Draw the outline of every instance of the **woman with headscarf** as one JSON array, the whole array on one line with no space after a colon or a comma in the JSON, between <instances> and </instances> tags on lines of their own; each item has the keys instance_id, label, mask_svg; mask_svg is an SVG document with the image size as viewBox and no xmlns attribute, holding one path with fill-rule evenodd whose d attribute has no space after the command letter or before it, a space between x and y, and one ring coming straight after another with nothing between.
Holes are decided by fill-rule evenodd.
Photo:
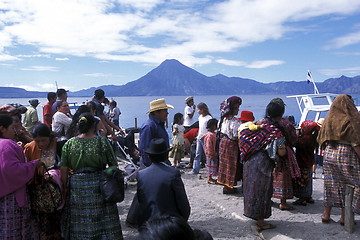
<instances>
[{"instance_id":1,"label":"woman with headscarf","mask_svg":"<svg viewBox=\"0 0 360 240\"><path fill-rule=\"evenodd\" d=\"M295 196L300 198L293 203L296 205L307 205L307 203L314 203L314 200L312 198L312 176L311 174L315 156L314 151L317 146L316 138L317 138L320 127L316 121L307 120L302 122L300 126L300 133L298 137L298 141L296 145L296 158L301 171L301 178L299 178L295 185Z\"/></svg>"},{"instance_id":2,"label":"woman with headscarf","mask_svg":"<svg viewBox=\"0 0 360 240\"><path fill-rule=\"evenodd\" d=\"M244 129L239 136L240 157L244 164L243 179L244 209L244 215L252 219L256 220L256 227L258 231L274 228L275 226L265 221L265 220L271 216L271 199L273 191L272 180L272 173L275 166L275 163L279 161L279 157L286 155L285 139L277 126L284 112L284 107L278 103L270 102L266 109L266 116L261 122L264 127L254 132L249 129Z\"/></svg>"},{"instance_id":3,"label":"woman with headscarf","mask_svg":"<svg viewBox=\"0 0 360 240\"><path fill-rule=\"evenodd\" d=\"M332 207L340 207L342 211L340 220L340 224L344 225L344 210L345 194L346 184L354 185L354 197L352 205L354 213L360 213L360 114L357 109L351 96L347 95L339 95L334 100L327 115L317 138L319 145L324 148L324 211L322 217L322 223L329 223L331 211Z\"/></svg>"},{"instance_id":4,"label":"woman with headscarf","mask_svg":"<svg viewBox=\"0 0 360 240\"><path fill-rule=\"evenodd\" d=\"M238 129L241 123L235 116L238 114L240 105L242 104L242 99L236 96L232 96L223 101L220 105L221 117L219 125L220 133L221 138L219 146L219 163L218 184L224 185L223 190L223 194L232 194L237 193L237 189L233 187L237 185L237 181L239 177L239 150L237 145L238 133Z\"/></svg>"},{"instance_id":5,"label":"woman with headscarf","mask_svg":"<svg viewBox=\"0 0 360 240\"><path fill-rule=\"evenodd\" d=\"M296 130L293 124L289 120L282 118L277 121L277 126L282 132L286 140L285 145L287 151L286 155L279 158L279 161L274 170L273 175L273 189L274 187L273 197L280 199L280 203L279 208L282 210L291 210L294 208L287 204L287 199L291 199L294 197L293 180L298 178L301 176L299 167L296 161L296 157L293 149L295 146L297 141L297 137ZM283 107L285 112L285 104L281 98L275 98L270 101L280 104Z\"/></svg>"}]
</instances>

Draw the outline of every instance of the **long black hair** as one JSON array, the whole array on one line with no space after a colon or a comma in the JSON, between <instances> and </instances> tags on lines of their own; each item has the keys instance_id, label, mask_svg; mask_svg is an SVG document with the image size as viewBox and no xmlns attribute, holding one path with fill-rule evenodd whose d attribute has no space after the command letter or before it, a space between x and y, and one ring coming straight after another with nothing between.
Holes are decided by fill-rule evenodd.
<instances>
[{"instance_id":1,"label":"long black hair","mask_svg":"<svg viewBox=\"0 0 360 240\"><path fill-rule=\"evenodd\" d=\"M67 138L69 139L77 135L78 133L78 122L80 118L80 115L84 113L90 113L91 110L89 106L85 105L81 105L77 110L74 115L68 131L66 135Z\"/></svg>"},{"instance_id":2,"label":"long black hair","mask_svg":"<svg viewBox=\"0 0 360 240\"><path fill-rule=\"evenodd\" d=\"M276 102L271 102L267 105L266 110L265 118L267 118L273 122L275 122L274 118L282 117L285 111L285 109L284 105L282 105Z\"/></svg>"},{"instance_id":3,"label":"long black hair","mask_svg":"<svg viewBox=\"0 0 360 240\"><path fill-rule=\"evenodd\" d=\"M94 117L91 113L83 113L82 115L81 113L78 123L78 128L80 133L87 133L89 131L96 121Z\"/></svg>"},{"instance_id":4,"label":"long black hair","mask_svg":"<svg viewBox=\"0 0 360 240\"><path fill-rule=\"evenodd\" d=\"M285 104L282 104L278 102L272 101L267 105L266 110L265 118L266 118L276 126L284 135L286 139L288 139L287 134L287 133L283 127L274 119L281 117L282 117L285 111Z\"/></svg>"},{"instance_id":5,"label":"long black hair","mask_svg":"<svg viewBox=\"0 0 360 240\"><path fill-rule=\"evenodd\" d=\"M36 125L32 131L32 136L33 138L40 137L49 137L51 140L54 136L54 135L50 128L45 124L41 123L43 124L40 124Z\"/></svg>"},{"instance_id":6,"label":"long black hair","mask_svg":"<svg viewBox=\"0 0 360 240\"><path fill-rule=\"evenodd\" d=\"M174 116L173 120L173 124L179 124L181 119L182 117L183 119L183 114L181 113L176 113Z\"/></svg>"},{"instance_id":7,"label":"long black hair","mask_svg":"<svg viewBox=\"0 0 360 240\"><path fill-rule=\"evenodd\" d=\"M150 219L139 229L139 233L138 240L170 240L168 239L175 240L195 240L195 235L192 229L187 222L187 221L182 218L173 216L157 216L159 217L154 217Z\"/></svg>"},{"instance_id":8,"label":"long black hair","mask_svg":"<svg viewBox=\"0 0 360 240\"><path fill-rule=\"evenodd\" d=\"M13 123L12 117L8 114L4 113L0 113L0 126L4 126L2 127L7 128ZM1 131L0 133L0 138L3 138Z\"/></svg>"}]
</instances>

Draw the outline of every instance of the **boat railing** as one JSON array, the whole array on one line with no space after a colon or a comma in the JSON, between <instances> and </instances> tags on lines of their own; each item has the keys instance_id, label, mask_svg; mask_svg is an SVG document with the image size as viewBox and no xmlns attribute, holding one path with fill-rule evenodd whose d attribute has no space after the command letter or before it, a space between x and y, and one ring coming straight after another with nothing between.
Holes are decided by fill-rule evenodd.
<instances>
[{"instance_id":1,"label":"boat railing","mask_svg":"<svg viewBox=\"0 0 360 240\"><path fill-rule=\"evenodd\" d=\"M309 112L315 112L315 116L314 121L317 121L320 117L323 112L325 112L329 111L331 105L334 99L338 94L326 93L322 93L320 94L308 94L298 95L286 96L289 98L296 98L297 103L301 114L301 119L300 117L299 125L304 121L305 121L308 116Z\"/></svg>"}]
</instances>

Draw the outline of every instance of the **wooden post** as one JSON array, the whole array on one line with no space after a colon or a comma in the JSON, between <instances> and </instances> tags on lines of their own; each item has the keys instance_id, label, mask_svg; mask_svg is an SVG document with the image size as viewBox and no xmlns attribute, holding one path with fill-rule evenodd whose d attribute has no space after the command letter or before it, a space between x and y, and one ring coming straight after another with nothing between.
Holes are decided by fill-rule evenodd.
<instances>
[{"instance_id":1,"label":"wooden post","mask_svg":"<svg viewBox=\"0 0 360 240\"><path fill-rule=\"evenodd\" d=\"M345 230L350 233L352 233L354 230L354 214L352 210L352 204L354 192L354 186L349 184L348 183L346 187L345 198L345 217L344 222Z\"/></svg>"}]
</instances>

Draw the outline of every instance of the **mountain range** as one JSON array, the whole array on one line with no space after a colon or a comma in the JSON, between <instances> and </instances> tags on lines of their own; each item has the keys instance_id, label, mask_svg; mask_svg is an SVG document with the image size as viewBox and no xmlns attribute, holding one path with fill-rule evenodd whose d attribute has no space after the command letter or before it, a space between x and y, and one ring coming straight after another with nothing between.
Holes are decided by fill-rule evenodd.
<instances>
[{"instance_id":1,"label":"mountain range","mask_svg":"<svg viewBox=\"0 0 360 240\"><path fill-rule=\"evenodd\" d=\"M99 88L103 89L108 97L127 96L166 96L177 95L181 96L190 95L230 95L253 94L306 94L313 93L313 85L305 83L307 81L282 81L271 83L264 83L249 79L237 77L230 77L220 74L208 77L185 65L174 59L165 60L165 61L142 77L136 80L129 82L124 85L105 85L68 93L72 97L88 97L92 96L95 90ZM360 76L351 77L341 76L341 77L328 79L323 82L316 82L319 92L327 93L326 92L349 94L358 94L360 91ZM20 88L0 87L0 97L4 98L19 97L19 96L28 98L33 97L44 97L47 93L42 92L28 91Z\"/></svg>"}]
</instances>

